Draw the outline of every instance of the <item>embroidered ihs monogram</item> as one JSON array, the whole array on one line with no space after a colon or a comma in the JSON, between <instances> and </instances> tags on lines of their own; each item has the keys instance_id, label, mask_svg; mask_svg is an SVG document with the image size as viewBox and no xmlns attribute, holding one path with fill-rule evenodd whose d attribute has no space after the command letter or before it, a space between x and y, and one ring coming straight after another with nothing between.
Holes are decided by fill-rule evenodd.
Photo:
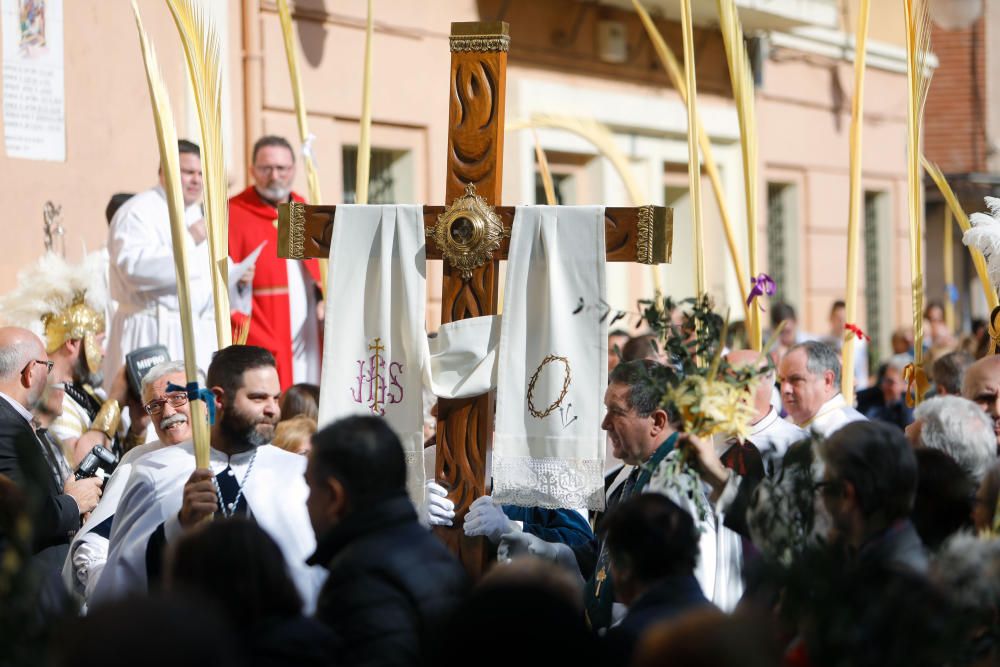
<instances>
[{"instance_id":1,"label":"embroidered ihs monogram","mask_svg":"<svg viewBox=\"0 0 1000 667\"><path fill-rule=\"evenodd\" d=\"M368 347L370 354L367 360L358 360L357 388L351 388L352 397L356 403L362 404L367 403L369 410L374 414L384 417L386 405L403 402L404 390L400 382L400 377L403 371L403 364L386 359L384 355L385 349L381 342L381 338L377 337Z\"/></svg>"}]
</instances>

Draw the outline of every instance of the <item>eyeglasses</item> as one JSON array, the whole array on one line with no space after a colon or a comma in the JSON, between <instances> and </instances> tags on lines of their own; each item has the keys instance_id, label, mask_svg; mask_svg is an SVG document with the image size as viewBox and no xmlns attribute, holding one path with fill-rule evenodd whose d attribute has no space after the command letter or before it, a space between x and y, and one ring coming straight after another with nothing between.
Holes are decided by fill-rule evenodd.
<instances>
[{"instance_id":1,"label":"eyeglasses","mask_svg":"<svg viewBox=\"0 0 1000 667\"><path fill-rule=\"evenodd\" d=\"M272 172L280 176L288 174L292 170L293 166L289 165L255 165L254 170L264 174L269 174Z\"/></svg>"},{"instance_id":2,"label":"eyeglasses","mask_svg":"<svg viewBox=\"0 0 1000 667\"><path fill-rule=\"evenodd\" d=\"M161 414L165 405L169 403L171 407L178 408L188 403L188 397L186 393L180 392L175 392L166 395L165 398L155 399L147 403L143 406L145 410L149 415L154 416Z\"/></svg>"},{"instance_id":3,"label":"eyeglasses","mask_svg":"<svg viewBox=\"0 0 1000 667\"><path fill-rule=\"evenodd\" d=\"M54 365L54 362L50 360L41 360L33 359L26 364L26 366L22 369L21 373L28 371L32 364L43 364L46 368L46 374L48 375L51 371Z\"/></svg>"}]
</instances>

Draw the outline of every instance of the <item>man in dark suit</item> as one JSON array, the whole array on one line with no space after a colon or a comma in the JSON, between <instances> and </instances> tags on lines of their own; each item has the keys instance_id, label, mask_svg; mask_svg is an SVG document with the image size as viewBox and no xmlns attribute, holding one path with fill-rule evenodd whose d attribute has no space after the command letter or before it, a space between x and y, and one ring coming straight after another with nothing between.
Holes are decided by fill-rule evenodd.
<instances>
[{"instance_id":1,"label":"man in dark suit","mask_svg":"<svg viewBox=\"0 0 1000 667\"><path fill-rule=\"evenodd\" d=\"M81 516L93 510L100 498L102 481L97 478L76 480L71 476L60 489L45 458L47 451L37 437L32 421L31 410L42 396L51 366L41 340L29 330L16 327L0 327L0 473L15 483L28 498L32 511L33 548L36 553L55 545L67 545L73 533L81 526Z\"/></svg>"}]
</instances>

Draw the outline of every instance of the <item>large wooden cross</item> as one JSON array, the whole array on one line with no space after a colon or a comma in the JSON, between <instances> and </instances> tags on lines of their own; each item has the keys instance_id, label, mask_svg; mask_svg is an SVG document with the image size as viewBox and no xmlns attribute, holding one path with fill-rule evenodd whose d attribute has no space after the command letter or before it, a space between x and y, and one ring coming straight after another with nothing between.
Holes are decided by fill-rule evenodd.
<instances>
[{"instance_id":1,"label":"large wooden cross","mask_svg":"<svg viewBox=\"0 0 1000 667\"><path fill-rule=\"evenodd\" d=\"M505 87L509 30L505 22L452 23L450 49L448 164L446 199L450 206L424 206L424 223L430 237L426 249L427 259L444 259L442 294L442 323L497 313L499 261L507 258L508 242L503 234L513 223L515 207L500 207L504 133ZM492 392L472 398L438 401L436 479L451 487L450 497L456 504L455 527L438 529L438 534L459 557L472 576L477 578L488 562L484 539L465 537L461 523L471 502L485 493L485 462L493 431L494 397ZM656 264L670 261L672 241L672 211L661 207L608 207L605 212L607 261ZM279 208L279 256L294 259L328 257L336 206L291 204ZM482 251L494 240L491 256Z\"/></svg>"}]
</instances>

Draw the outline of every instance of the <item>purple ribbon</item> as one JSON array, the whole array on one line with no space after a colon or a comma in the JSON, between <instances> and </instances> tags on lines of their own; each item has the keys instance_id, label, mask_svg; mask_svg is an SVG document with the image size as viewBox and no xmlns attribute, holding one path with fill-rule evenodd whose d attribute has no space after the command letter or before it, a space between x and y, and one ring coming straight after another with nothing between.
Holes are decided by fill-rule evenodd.
<instances>
[{"instance_id":1,"label":"purple ribbon","mask_svg":"<svg viewBox=\"0 0 1000 667\"><path fill-rule=\"evenodd\" d=\"M755 278L751 278L752 286L746 301L748 308L756 298L762 296L773 296L776 292L776 283L770 276L765 273L761 273ZM764 310L763 305L760 310Z\"/></svg>"}]
</instances>

